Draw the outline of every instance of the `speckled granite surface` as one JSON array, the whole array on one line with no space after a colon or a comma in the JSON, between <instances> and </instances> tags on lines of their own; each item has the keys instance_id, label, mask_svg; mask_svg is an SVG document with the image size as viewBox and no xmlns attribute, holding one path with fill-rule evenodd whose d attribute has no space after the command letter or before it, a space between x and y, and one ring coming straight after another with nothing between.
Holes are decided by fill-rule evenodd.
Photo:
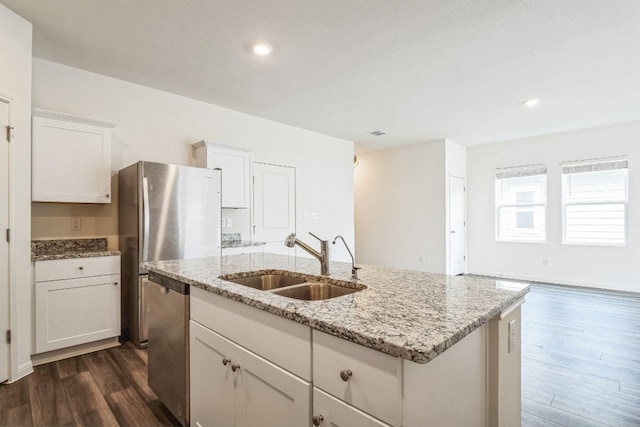
<instances>
[{"instance_id":1,"label":"speckled granite surface","mask_svg":"<svg viewBox=\"0 0 640 427\"><path fill-rule=\"evenodd\" d=\"M120 255L120 251L108 251L107 238L93 238L91 239L66 239L44 240L32 240L31 245L31 260L35 261L65 259L91 257Z\"/></svg>"},{"instance_id":2,"label":"speckled granite surface","mask_svg":"<svg viewBox=\"0 0 640 427\"><path fill-rule=\"evenodd\" d=\"M304 301L292 299L219 279L220 275L263 270L287 271L308 277L310 281L351 281L351 264L331 262L332 275L328 278L319 277L320 265L315 259L260 253L185 260L160 261L144 263L149 270L312 327L316 329L383 352L419 363L427 363L477 328L525 295L529 289L528 284L458 276L448 276L365 265L359 272L359 284L367 285L367 289L341 297L320 301Z\"/></svg>"},{"instance_id":3,"label":"speckled granite surface","mask_svg":"<svg viewBox=\"0 0 640 427\"><path fill-rule=\"evenodd\" d=\"M257 246L262 246L266 244L263 242L257 242L247 241L241 240L241 233L222 233L222 238L221 247L222 249L229 248L248 247Z\"/></svg>"}]
</instances>

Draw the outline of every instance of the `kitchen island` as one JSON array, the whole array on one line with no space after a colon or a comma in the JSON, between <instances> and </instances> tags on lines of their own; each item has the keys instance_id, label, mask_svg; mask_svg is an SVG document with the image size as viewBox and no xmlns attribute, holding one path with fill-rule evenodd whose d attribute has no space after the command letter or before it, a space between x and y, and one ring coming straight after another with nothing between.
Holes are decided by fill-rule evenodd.
<instances>
[{"instance_id":1,"label":"kitchen island","mask_svg":"<svg viewBox=\"0 0 640 427\"><path fill-rule=\"evenodd\" d=\"M245 351L291 376L298 394L314 394L296 404L293 394L287 400L306 423L290 425L356 425L345 413L353 409L365 425L421 426L464 425L515 425L519 424L520 394L519 306L528 290L525 284L459 276L448 276L364 265L357 281L351 280L351 264L333 262L331 277L319 277L319 263L315 259L260 253L197 259L147 262L148 271L191 285L191 319L192 423L207 424L197 420L207 388L198 379L205 374L201 369L194 376L194 366L207 366L206 359L198 360L204 349L227 348L227 351L211 351L210 357L221 357L220 368L226 368L220 382L227 377L227 353L235 351L238 359L248 360L237 352ZM256 272L287 272L314 281L351 286L365 285L366 289L340 297L319 301L296 300L220 279L250 275ZM221 409L230 405L235 407L234 419L247 418L249 392L245 390L226 405L208 403ZM319 412L332 413L348 422L337 423ZM208 331L216 336L209 342L201 336ZM243 364L229 363L235 373ZM331 364L354 364L358 369L348 367ZM261 425L272 425L262 417ZM285 407L275 412L285 413Z\"/></svg>"}]
</instances>

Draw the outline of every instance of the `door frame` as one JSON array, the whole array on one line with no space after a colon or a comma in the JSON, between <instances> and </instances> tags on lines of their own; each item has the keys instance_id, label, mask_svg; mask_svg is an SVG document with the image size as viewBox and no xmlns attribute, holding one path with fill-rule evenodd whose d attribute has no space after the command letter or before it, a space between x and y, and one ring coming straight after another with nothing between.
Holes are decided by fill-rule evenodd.
<instances>
[{"instance_id":1,"label":"door frame","mask_svg":"<svg viewBox=\"0 0 640 427\"><path fill-rule=\"evenodd\" d=\"M453 178L462 180L463 186L463 193L462 191L463 199L463 228L464 232L463 234L464 244L463 253L464 251L463 266L463 272L458 274L466 274L466 249L467 245L466 234L466 177L459 176L451 173L448 177L448 193L447 220L446 218L447 226L446 234L447 232L447 253L446 274L452 275L452 265L453 259L452 252L453 248L451 235L452 229L452 223L451 219L452 213L452 209L451 209L453 198L452 186Z\"/></svg>"},{"instance_id":2,"label":"door frame","mask_svg":"<svg viewBox=\"0 0 640 427\"><path fill-rule=\"evenodd\" d=\"M15 280L12 279L11 257L12 247L11 241L8 241L7 248L6 259L2 259L0 262L6 262L7 279L6 294L6 304L7 327L10 332L16 321L14 308L16 303L15 298ZM12 149L11 143L6 140L6 134L3 134L0 143L6 146L6 166L5 170L7 182L6 204L7 214L7 228L12 230L12 213L13 199L11 181L13 166L11 161ZM3 329L0 333L0 338L3 346L6 345L6 369L8 382L12 380L12 365L15 354L15 347L5 341L5 332ZM0 102L7 104L8 110L7 125L12 127L14 123L13 117L14 97L0 91ZM4 311L6 307L0 307L0 314ZM1 383L5 379L0 379Z\"/></svg>"}]
</instances>

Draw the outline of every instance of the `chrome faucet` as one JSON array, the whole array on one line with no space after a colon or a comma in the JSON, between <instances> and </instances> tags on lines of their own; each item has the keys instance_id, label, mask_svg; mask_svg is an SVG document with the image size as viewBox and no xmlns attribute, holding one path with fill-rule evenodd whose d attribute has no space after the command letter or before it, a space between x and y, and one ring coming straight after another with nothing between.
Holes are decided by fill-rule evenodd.
<instances>
[{"instance_id":1,"label":"chrome faucet","mask_svg":"<svg viewBox=\"0 0 640 427\"><path fill-rule=\"evenodd\" d=\"M285 246L293 248L296 244L320 261L321 267L321 275L330 275L330 250L329 241L321 239L311 232L309 234L320 241L321 247L321 251L319 252L315 250L303 242L296 238L295 233L290 234L285 241Z\"/></svg>"},{"instance_id":2,"label":"chrome faucet","mask_svg":"<svg viewBox=\"0 0 640 427\"><path fill-rule=\"evenodd\" d=\"M337 235L333 240L333 244L335 245L337 240L340 239L342 240L352 260L352 274L351 278L357 280L358 278L357 274L357 270L361 268L360 267L356 267L355 264L355 259L345 240L341 235Z\"/></svg>"}]
</instances>

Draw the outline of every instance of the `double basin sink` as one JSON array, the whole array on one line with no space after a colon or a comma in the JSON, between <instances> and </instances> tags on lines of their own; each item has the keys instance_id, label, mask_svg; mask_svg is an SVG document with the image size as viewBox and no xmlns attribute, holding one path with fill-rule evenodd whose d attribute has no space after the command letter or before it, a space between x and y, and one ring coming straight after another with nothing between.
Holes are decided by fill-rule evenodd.
<instances>
[{"instance_id":1,"label":"double basin sink","mask_svg":"<svg viewBox=\"0 0 640 427\"><path fill-rule=\"evenodd\" d=\"M349 282L344 282L345 286L337 284L316 281L302 277L278 273L257 273L242 277L237 277L237 274L233 274L220 276L221 279L234 283L265 291L282 296L295 299L311 301L324 300L354 293L367 288L366 286Z\"/></svg>"}]
</instances>

